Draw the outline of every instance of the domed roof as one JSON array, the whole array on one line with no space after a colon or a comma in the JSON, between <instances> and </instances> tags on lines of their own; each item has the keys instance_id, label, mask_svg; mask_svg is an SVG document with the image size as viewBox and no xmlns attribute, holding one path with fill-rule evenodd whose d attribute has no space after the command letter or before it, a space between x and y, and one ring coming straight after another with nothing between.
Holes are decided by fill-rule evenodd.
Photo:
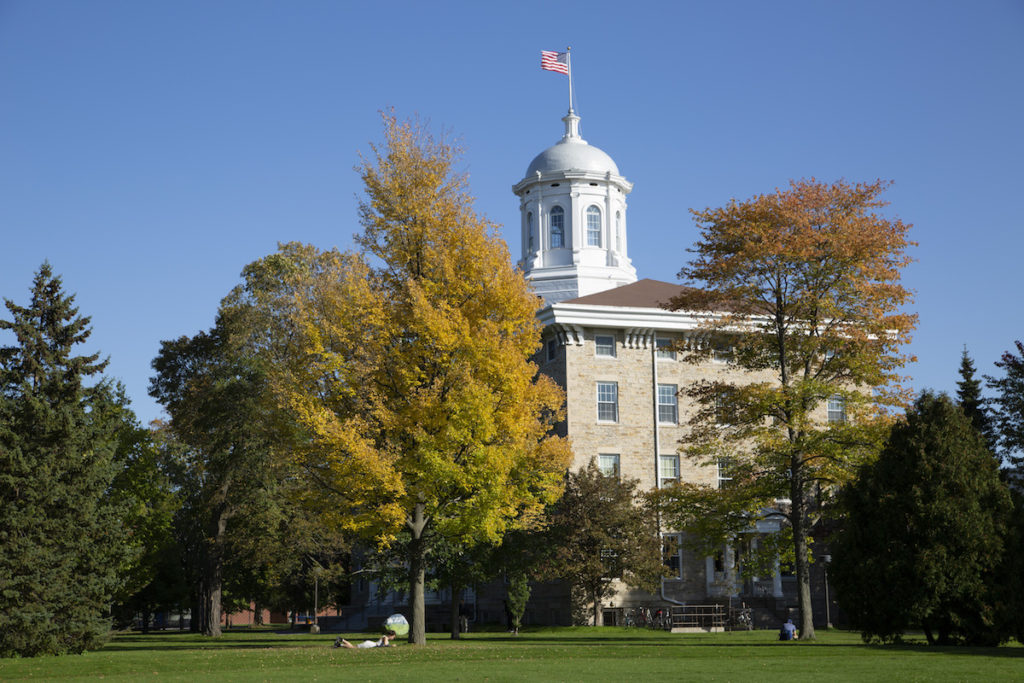
<instances>
[{"instance_id":1,"label":"domed roof","mask_svg":"<svg viewBox=\"0 0 1024 683\"><path fill-rule=\"evenodd\" d=\"M550 172L571 170L593 172L604 174L608 172L619 176L618 167L609 155L597 147L590 145L578 135L578 117L571 111L564 119L566 126L566 133L562 140L542 152L532 160L526 172L527 177L535 175L538 171L542 174Z\"/></svg>"},{"instance_id":2,"label":"domed roof","mask_svg":"<svg viewBox=\"0 0 1024 683\"><path fill-rule=\"evenodd\" d=\"M554 171L578 170L602 173L610 172L614 175L619 175L619 171L615 163L609 155L597 147L593 146L578 138L565 139L550 147L533 159L526 172L527 177L533 175L538 171L543 174Z\"/></svg>"}]
</instances>

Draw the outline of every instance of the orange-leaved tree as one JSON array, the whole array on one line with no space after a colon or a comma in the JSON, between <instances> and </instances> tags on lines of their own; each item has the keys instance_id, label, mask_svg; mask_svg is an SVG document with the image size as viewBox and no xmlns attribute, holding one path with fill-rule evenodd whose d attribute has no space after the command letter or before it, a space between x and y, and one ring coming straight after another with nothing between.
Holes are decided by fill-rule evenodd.
<instances>
[{"instance_id":1,"label":"orange-leaved tree","mask_svg":"<svg viewBox=\"0 0 1024 683\"><path fill-rule=\"evenodd\" d=\"M726 540L764 515L776 515L783 523L783 535L791 538L801 616L801 638L814 638L809 575L811 531L821 511L821 499L879 451L890 409L906 404L908 397L900 385L899 368L910 359L899 350L909 339L917 317L904 311L912 296L899 280L908 262L908 224L878 214L887 182L825 184L812 179L792 182L789 188L693 213L701 235L679 276L691 287L670 302L673 309L706 312L703 338L687 347L689 361L702 362L715 353L735 370L720 379L695 383L685 391L697 402L682 451L698 461L727 468L731 479L722 490L682 486L660 492L663 514L679 528Z\"/></svg>"},{"instance_id":2,"label":"orange-leaved tree","mask_svg":"<svg viewBox=\"0 0 1024 683\"><path fill-rule=\"evenodd\" d=\"M453 171L458 152L449 142L435 140L421 126L384 115L385 139L358 167L367 193L360 206L359 254L310 253L308 247L286 246L278 262L317 264L316 268L277 266L271 280L288 271L295 281L270 300L272 307L288 311L286 328L298 350L291 362L277 363L276 391L302 433L295 452L319 486L313 496L326 494L341 522L367 538L386 545L403 532L408 535L412 643L425 644L424 579L431 536L457 542L497 542L508 529L535 521L545 505L558 497L569 458L568 443L551 434L551 426L562 416L564 393L528 360L539 345L540 329L535 319L537 300L511 262L494 224L474 213L464 177Z\"/></svg>"}]
</instances>

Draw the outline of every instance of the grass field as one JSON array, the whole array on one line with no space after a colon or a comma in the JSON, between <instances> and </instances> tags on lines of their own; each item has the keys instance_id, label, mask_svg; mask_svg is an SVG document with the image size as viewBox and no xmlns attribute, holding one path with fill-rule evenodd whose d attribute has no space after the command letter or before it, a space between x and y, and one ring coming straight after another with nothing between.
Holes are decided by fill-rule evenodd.
<instances>
[{"instance_id":1,"label":"grass field","mask_svg":"<svg viewBox=\"0 0 1024 683\"><path fill-rule=\"evenodd\" d=\"M1024 680L1024 648L1016 645L997 648L936 648L917 643L899 646L865 646L856 634L835 631L821 632L816 643L780 643L770 631L712 634L672 634L635 629L583 627L529 630L517 637L495 633L469 634L460 641L450 641L446 635L434 635L422 649L404 644L394 648L355 651L330 647L337 634L293 634L268 631L234 631L217 640L177 633L119 635L102 650L74 656L0 660L0 680L94 680L115 681L159 680L274 681L347 680L360 681L570 681L619 680L797 681L964 681Z\"/></svg>"}]
</instances>

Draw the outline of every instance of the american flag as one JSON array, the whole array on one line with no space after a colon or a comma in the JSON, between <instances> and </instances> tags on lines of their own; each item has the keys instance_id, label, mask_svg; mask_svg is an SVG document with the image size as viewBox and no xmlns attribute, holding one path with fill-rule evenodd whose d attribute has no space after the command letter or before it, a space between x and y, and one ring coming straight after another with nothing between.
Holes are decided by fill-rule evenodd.
<instances>
[{"instance_id":1,"label":"american flag","mask_svg":"<svg viewBox=\"0 0 1024 683\"><path fill-rule=\"evenodd\" d=\"M541 61L542 69L556 72L568 75L569 71L568 62L568 52L542 51L542 59Z\"/></svg>"}]
</instances>

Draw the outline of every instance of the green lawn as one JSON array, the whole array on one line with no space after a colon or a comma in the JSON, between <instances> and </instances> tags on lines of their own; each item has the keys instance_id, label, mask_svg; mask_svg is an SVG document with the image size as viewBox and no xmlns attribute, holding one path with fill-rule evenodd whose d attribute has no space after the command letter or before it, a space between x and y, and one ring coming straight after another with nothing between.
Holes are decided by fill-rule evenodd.
<instances>
[{"instance_id":1,"label":"green lawn","mask_svg":"<svg viewBox=\"0 0 1024 683\"><path fill-rule=\"evenodd\" d=\"M102 650L83 655L0 661L0 680L198 680L235 681L267 680L450 681L548 681L623 680L641 683L660 676L661 680L777 681L983 681L1024 679L1024 648L1015 645L993 649L971 648L935 648L920 644L880 647L863 645L856 634L834 631L820 634L817 643L780 643L769 631L699 635L681 635L612 627L529 630L517 637L494 633L470 634L459 642L434 634L423 649L403 644L394 648L355 651L331 648L336 634L290 634L265 631L234 631L215 641L190 634L119 635Z\"/></svg>"}]
</instances>

